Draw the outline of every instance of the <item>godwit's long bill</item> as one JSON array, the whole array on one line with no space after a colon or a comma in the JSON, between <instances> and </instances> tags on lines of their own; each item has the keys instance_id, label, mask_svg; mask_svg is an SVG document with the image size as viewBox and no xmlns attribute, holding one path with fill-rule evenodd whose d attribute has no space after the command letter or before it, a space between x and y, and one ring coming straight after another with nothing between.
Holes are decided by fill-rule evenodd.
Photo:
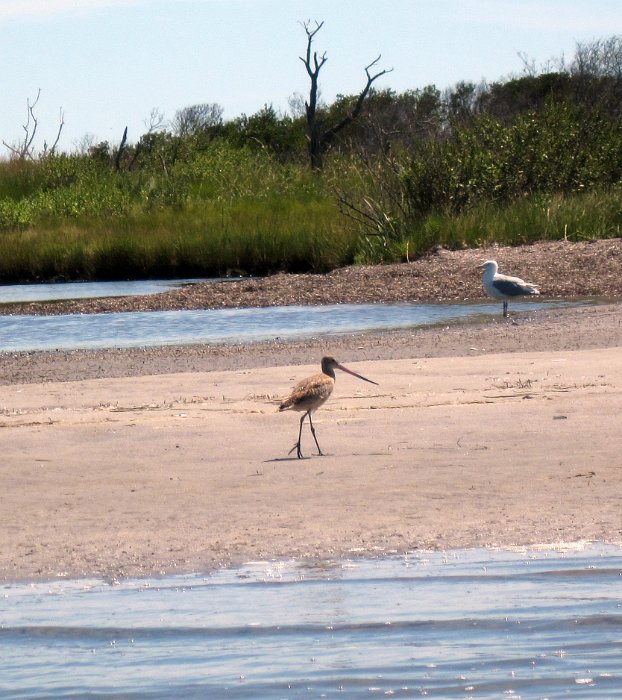
<instances>
[{"instance_id":1,"label":"godwit's long bill","mask_svg":"<svg viewBox=\"0 0 622 700\"><path fill-rule=\"evenodd\" d=\"M338 363L332 356L322 357L321 366L321 372L303 380L296 385L289 397L280 404L278 411L291 410L304 412L300 420L300 425L298 439L294 447L290 450L289 455L296 449L299 460L303 457L301 449L301 439L304 420L308 415L310 429L316 444L319 455L323 455L317 439L311 416L312 412L324 404L330 396L333 390L335 382L335 368L377 386L377 382L370 380Z\"/></svg>"},{"instance_id":2,"label":"godwit's long bill","mask_svg":"<svg viewBox=\"0 0 622 700\"><path fill-rule=\"evenodd\" d=\"M517 296L536 295L540 294L536 284L528 283L517 277L508 276L498 273L498 265L496 261L492 260L488 260L477 267L483 270L482 282L486 293L492 297L503 301L503 317L508 317L508 300Z\"/></svg>"}]
</instances>

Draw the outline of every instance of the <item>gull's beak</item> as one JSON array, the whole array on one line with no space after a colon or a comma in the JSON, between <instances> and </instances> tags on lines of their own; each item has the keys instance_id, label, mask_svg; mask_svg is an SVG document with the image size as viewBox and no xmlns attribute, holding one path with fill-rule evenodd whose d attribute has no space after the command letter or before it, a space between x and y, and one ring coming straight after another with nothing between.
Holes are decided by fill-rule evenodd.
<instances>
[{"instance_id":1,"label":"gull's beak","mask_svg":"<svg viewBox=\"0 0 622 700\"><path fill-rule=\"evenodd\" d=\"M335 367L337 368L344 372L345 372L360 379L373 384L378 385L378 383L372 380L368 379L357 373L353 371L348 369L342 365L336 362Z\"/></svg>"}]
</instances>

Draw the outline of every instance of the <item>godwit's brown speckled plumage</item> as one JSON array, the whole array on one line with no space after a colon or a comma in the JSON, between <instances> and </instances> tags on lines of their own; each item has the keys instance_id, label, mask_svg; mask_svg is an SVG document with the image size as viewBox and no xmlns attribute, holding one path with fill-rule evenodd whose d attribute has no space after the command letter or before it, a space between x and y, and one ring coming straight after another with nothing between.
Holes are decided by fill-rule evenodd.
<instances>
[{"instance_id":1,"label":"godwit's brown speckled plumage","mask_svg":"<svg viewBox=\"0 0 622 700\"><path fill-rule=\"evenodd\" d=\"M279 411L289 410L304 411L302 418L301 416L298 440L290 452L296 449L298 458L302 458L301 445L301 438L304 419L308 416L310 429L318 449L318 454L323 455L317 439L311 416L312 412L324 404L331 394L335 383L335 369L339 369L370 383L378 384L340 365L333 357L327 356L322 358L321 366L323 371L303 380L296 385L289 397L280 404Z\"/></svg>"}]
</instances>

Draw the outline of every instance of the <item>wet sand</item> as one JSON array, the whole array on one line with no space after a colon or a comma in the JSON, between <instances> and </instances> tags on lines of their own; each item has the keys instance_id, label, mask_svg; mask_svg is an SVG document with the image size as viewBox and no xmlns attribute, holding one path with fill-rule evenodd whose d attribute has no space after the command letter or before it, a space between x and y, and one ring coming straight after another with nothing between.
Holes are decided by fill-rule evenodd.
<instances>
[{"instance_id":1,"label":"wet sand","mask_svg":"<svg viewBox=\"0 0 622 700\"><path fill-rule=\"evenodd\" d=\"M488 320L481 324L403 333L317 338L313 342L74 353L20 353L1 356L0 409L2 493L0 575L6 580L85 576L116 577L208 569L252 559L295 557L317 559L428 548L523 545L575 540L622 542L622 422L622 305L614 304ZM319 357L326 352L380 384L377 388L340 373L333 396L313 420L326 457L318 457L306 428L303 438L304 460L287 457L297 435L299 414L277 412L278 403L298 380L318 370Z\"/></svg>"}]
</instances>

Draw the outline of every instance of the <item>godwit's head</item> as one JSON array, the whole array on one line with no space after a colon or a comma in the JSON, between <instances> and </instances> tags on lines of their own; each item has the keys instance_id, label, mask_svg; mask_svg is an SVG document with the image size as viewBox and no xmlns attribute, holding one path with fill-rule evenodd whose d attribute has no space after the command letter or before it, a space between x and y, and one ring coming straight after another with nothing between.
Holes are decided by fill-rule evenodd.
<instances>
[{"instance_id":1,"label":"godwit's head","mask_svg":"<svg viewBox=\"0 0 622 700\"><path fill-rule=\"evenodd\" d=\"M378 385L376 381L370 380L355 372L348 369L336 361L334 357L330 356L323 357L321 362L322 372L330 377L335 378L335 374L334 370L338 369L351 375L370 383Z\"/></svg>"},{"instance_id":2,"label":"godwit's head","mask_svg":"<svg viewBox=\"0 0 622 700\"><path fill-rule=\"evenodd\" d=\"M324 356L321 361L321 367L323 373L329 376L334 376L334 369L340 365L333 356Z\"/></svg>"}]
</instances>

